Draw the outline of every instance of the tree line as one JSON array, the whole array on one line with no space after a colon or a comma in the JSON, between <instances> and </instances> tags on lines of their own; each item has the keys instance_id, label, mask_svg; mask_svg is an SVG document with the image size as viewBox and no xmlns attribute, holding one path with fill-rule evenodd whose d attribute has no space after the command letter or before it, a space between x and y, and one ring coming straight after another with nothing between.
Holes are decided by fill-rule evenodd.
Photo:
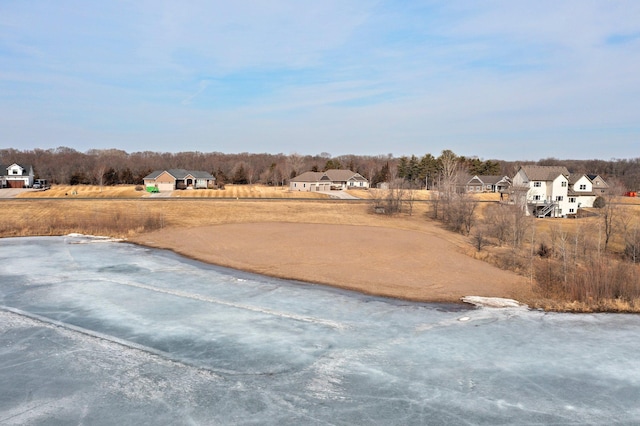
<instances>
[{"instance_id":1,"label":"tree line","mask_svg":"<svg viewBox=\"0 0 640 426\"><path fill-rule=\"evenodd\" d=\"M99 184L106 185L129 184L141 184L143 177L155 170L178 168L211 172L221 183L247 184L286 185L291 178L307 171L324 171L330 169L345 168L361 174L375 187L378 183L389 182L399 179L411 187L432 189L451 183L451 165L455 164L456 179L478 175L503 175L512 177L521 164L554 165L564 165L573 173L594 173L618 181L628 190L640 190L640 158L631 159L591 160L565 160L547 158L536 161L508 161L496 159L484 160L474 157L459 156L449 150L442 151L439 155L428 154L395 157L391 154L371 156L363 155L348 155L334 156L325 152L315 155L255 153L229 153L188 151L175 153L146 151L129 153L118 149L92 149L83 153L67 146L50 149L19 150L12 148L0 149L0 163L5 164L19 163L32 165L37 178L46 179L55 184Z\"/></svg>"}]
</instances>

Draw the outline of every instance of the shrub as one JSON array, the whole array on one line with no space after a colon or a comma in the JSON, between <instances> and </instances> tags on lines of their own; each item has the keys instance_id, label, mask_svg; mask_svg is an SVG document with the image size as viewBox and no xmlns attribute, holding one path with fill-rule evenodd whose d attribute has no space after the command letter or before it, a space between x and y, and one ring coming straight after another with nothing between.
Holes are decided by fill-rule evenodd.
<instances>
[{"instance_id":1,"label":"shrub","mask_svg":"<svg viewBox=\"0 0 640 426\"><path fill-rule=\"evenodd\" d=\"M605 207L606 206L606 202L604 198L600 196L598 196L594 201L593 206L594 208L598 208L600 209Z\"/></svg>"}]
</instances>

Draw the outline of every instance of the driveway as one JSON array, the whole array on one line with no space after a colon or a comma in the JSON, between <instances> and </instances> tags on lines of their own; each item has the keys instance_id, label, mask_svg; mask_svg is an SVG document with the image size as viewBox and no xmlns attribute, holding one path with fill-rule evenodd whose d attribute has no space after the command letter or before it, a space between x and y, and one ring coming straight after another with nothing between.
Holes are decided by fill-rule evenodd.
<instances>
[{"instance_id":1,"label":"driveway","mask_svg":"<svg viewBox=\"0 0 640 426\"><path fill-rule=\"evenodd\" d=\"M316 191L319 193L328 195L332 198L335 198L349 200L356 200L361 199L350 194L345 191L341 190L335 191L336 190L333 191Z\"/></svg>"},{"instance_id":2,"label":"driveway","mask_svg":"<svg viewBox=\"0 0 640 426\"><path fill-rule=\"evenodd\" d=\"M31 191L35 191L33 189L13 188L2 188L4 189L0 189L0 199L5 198L14 198L16 197L23 192Z\"/></svg>"}]
</instances>

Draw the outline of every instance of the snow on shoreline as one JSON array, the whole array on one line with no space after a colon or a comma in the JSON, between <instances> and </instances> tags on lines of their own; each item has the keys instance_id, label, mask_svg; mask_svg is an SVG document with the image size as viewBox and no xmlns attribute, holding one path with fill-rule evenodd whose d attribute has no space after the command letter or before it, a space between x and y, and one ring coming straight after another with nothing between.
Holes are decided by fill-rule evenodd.
<instances>
[{"instance_id":1,"label":"snow on shoreline","mask_svg":"<svg viewBox=\"0 0 640 426\"><path fill-rule=\"evenodd\" d=\"M66 234L65 237L81 239L78 241L73 241L74 244L96 243L109 242L121 242L125 239L116 238L105 236L100 236L90 235L75 233Z\"/></svg>"},{"instance_id":2,"label":"snow on shoreline","mask_svg":"<svg viewBox=\"0 0 640 426\"><path fill-rule=\"evenodd\" d=\"M494 308L528 308L528 306L517 301L513 299L502 298L494 297L470 296L466 296L461 298L462 301L479 307Z\"/></svg>"}]
</instances>

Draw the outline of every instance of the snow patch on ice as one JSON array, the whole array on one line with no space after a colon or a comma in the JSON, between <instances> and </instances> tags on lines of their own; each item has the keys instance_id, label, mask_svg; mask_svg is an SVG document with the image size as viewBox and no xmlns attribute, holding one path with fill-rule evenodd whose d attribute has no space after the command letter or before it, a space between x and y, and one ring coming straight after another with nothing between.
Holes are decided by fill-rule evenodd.
<instances>
[{"instance_id":1,"label":"snow patch on ice","mask_svg":"<svg viewBox=\"0 0 640 426\"><path fill-rule=\"evenodd\" d=\"M513 299L501 298L493 297L471 296L466 296L461 298L462 301L466 303L472 304L479 307L494 308L528 308L527 305L521 303Z\"/></svg>"},{"instance_id":2,"label":"snow patch on ice","mask_svg":"<svg viewBox=\"0 0 640 426\"><path fill-rule=\"evenodd\" d=\"M105 236L98 236L90 235L75 233L71 233L66 235L66 237L71 238L75 238L79 239L69 242L72 244L85 244L94 243L115 242L120 242L125 240L123 239L116 238Z\"/></svg>"}]
</instances>

